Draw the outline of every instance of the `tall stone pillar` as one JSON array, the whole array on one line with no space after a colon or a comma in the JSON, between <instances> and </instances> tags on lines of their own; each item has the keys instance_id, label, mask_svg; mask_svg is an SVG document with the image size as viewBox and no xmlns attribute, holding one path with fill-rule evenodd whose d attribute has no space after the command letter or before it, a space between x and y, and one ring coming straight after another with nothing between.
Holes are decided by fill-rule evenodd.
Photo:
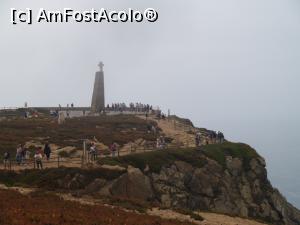
<instances>
[{"instance_id":1,"label":"tall stone pillar","mask_svg":"<svg viewBox=\"0 0 300 225\"><path fill-rule=\"evenodd\" d=\"M104 83L104 73L103 69L104 65L101 61L98 66L99 66L100 69L97 73L96 71L95 79L94 88L93 92L91 108L92 112L100 112L105 110L105 102Z\"/></svg>"}]
</instances>

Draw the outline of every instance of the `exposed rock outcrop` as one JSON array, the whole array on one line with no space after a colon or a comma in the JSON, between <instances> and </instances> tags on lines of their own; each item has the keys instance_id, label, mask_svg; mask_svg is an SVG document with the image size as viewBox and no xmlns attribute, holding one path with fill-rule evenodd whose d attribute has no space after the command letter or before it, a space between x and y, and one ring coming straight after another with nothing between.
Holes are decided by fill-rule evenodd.
<instances>
[{"instance_id":1,"label":"exposed rock outcrop","mask_svg":"<svg viewBox=\"0 0 300 225\"><path fill-rule=\"evenodd\" d=\"M61 179L57 180L57 181L59 187L71 190L75 190L82 189L84 186L85 176L81 174L77 173L72 177L71 175L67 175L64 179Z\"/></svg>"},{"instance_id":2,"label":"exposed rock outcrop","mask_svg":"<svg viewBox=\"0 0 300 225\"><path fill-rule=\"evenodd\" d=\"M122 175L122 176L112 183L111 188L110 190L112 195L115 196L130 199L134 199L146 201L152 199L154 196L151 184L150 179L141 172L142 171L136 168L130 167L129 167L126 174Z\"/></svg>"},{"instance_id":3,"label":"exposed rock outcrop","mask_svg":"<svg viewBox=\"0 0 300 225\"><path fill-rule=\"evenodd\" d=\"M187 152L183 150L176 153L168 152L156 153L150 156L152 161L156 163L154 168L147 157L143 159L148 163L142 163L143 158L129 158L127 171L112 181L107 181L99 179L95 180L82 191L81 194L97 193L101 195L110 196L153 203L160 203L163 207L170 208L196 210L202 211L202 210L242 217L260 219L267 222L278 225L300 225L300 213L298 209L289 204L279 191L273 188L267 177L266 164L264 159L248 146L244 145L229 144L207 149L188 151L193 157L187 156ZM66 179L66 187L73 189L77 187L81 187L83 177L78 175ZM135 159L139 168L135 168L131 166ZM169 158L161 161L161 155ZM244 152L239 147L246 148ZM157 167L159 163L161 167Z\"/></svg>"},{"instance_id":4,"label":"exposed rock outcrop","mask_svg":"<svg viewBox=\"0 0 300 225\"><path fill-rule=\"evenodd\" d=\"M251 168L245 169L245 164L239 158L226 157L226 170L215 161L207 159L207 164L202 168L195 168L184 162L176 162L171 166L162 168L159 174L152 174L151 177L155 191L162 204L167 207L184 208L188 208L194 210L208 210L214 212L246 217L257 218L277 224L300 225L300 214L298 210L288 203L280 193L275 189L273 189L267 178L267 173L265 167L265 163L262 158L252 159L249 164Z\"/></svg>"}]
</instances>

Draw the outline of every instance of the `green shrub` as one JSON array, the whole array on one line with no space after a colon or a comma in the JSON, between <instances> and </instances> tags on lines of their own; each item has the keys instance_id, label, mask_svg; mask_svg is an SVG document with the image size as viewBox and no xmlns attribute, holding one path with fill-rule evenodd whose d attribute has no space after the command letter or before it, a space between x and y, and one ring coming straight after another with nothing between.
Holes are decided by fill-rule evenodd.
<instances>
[{"instance_id":1,"label":"green shrub","mask_svg":"<svg viewBox=\"0 0 300 225\"><path fill-rule=\"evenodd\" d=\"M130 165L138 168L144 170L148 164L151 172L159 173L163 166L168 166L177 161L184 161L196 167L201 168L206 162L201 158L201 154L198 150L194 149L169 149L167 150L159 150L151 152L127 155L125 156L112 158L108 157L99 160L99 164L119 165L124 166Z\"/></svg>"},{"instance_id":2,"label":"green shrub","mask_svg":"<svg viewBox=\"0 0 300 225\"><path fill-rule=\"evenodd\" d=\"M0 171L0 182L8 186L19 186L36 187L50 189L54 189L59 188L57 182L59 179L63 179L68 175L72 177L78 174L82 174L85 178L85 185L87 185L91 182L97 178L100 178L108 180L112 180L117 178L122 175L125 171L116 171L105 169L100 168L87 170L78 168L66 168L60 167L62 168L54 168L42 170L25 170L17 172Z\"/></svg>"},{"instance_id":3,"label":"green shrub","mask_svg":"<svg viewBox=\"0 0 300 225\"><path fill-rule=\"evenodd\" d=\"M242 143L238 143L226 142L222 144L215 144L203 146L202 149L203 153L208 157L215 160L225 168L226 166L226 156L231 156L234 158L239 158L243 160L245 167L249 166L249 163L252 158L255 158L259 157L258 153L252 148L248 145Z\"/></svg>"},{"instance_id":4,"label":"green shrub","mask_svg":"<svg viewBox=\"0 0 300 225\"><path fill-rule=\"evenodd\" d=\"M148 164L151 172L159 173L163 166L168 166L177 161L183 161L188 163L195 167L201 168L205 165L206 161L203 157L203 154L207 157L212 159L216 161L226 169L226 156L231 156L234 158L238 158L242 159L246 168L248 168L251 159L259 156L253 148L248 145L239 143L233 143L228 142L221 144L217 144L202 146L201 149L190 148L186 149L179 149L157 150L157 151L128 155L114 158L108 157L99 160L100 164L116 165L125 166L130 165L138 168L144 170Z\"/></svg>"},{"instance_id":5,"label":"green shrub","mask_svg":"<svg viewBox=\"0 0 300 225\"><path fill-rule=\"evenodd\" d=\"M175 211L182 214L187 215L188 215L193 219L197 221L203 221L204 219L202 216L190 210L186 209L176 209Z\"/></svg>"}]
</instances>

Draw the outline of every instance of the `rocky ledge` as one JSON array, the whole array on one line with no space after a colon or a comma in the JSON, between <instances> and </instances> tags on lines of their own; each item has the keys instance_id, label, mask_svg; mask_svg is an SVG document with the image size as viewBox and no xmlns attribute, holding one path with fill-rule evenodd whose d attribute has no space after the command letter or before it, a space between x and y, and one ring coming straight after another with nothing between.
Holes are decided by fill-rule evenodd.
<instances>
[{"instance_id":1,"label":"rocky ledge","mask_svg":"<svg viewBox=\"0 0 300 225\"><path fill-rule=\"evenodd\" d=\"M249 145L239 144L227 143L222 145L216 145L196 150L187 150L183 152L156 153L155 156L142 155L123 159L118 159L117 162L128 166L127 172L116 179L104 185L104 182L94 181L103 185L98 186L100 194L115 196L128 199L133 199L142 201L159 202L163 207L171 208L197 210L201 210L249 218L259 219L273 224L300 225L300 211L287 202L277 189L273 188L268 179L265 160L260 156ZM156 161L155 157L163 157L165 162L158 167L151 167L149 157L153 162L158 164L162 161ZM89 187L93 186L93 182ZM173 159L168 160L168 157Z\"/></svg>"}]
</instances>

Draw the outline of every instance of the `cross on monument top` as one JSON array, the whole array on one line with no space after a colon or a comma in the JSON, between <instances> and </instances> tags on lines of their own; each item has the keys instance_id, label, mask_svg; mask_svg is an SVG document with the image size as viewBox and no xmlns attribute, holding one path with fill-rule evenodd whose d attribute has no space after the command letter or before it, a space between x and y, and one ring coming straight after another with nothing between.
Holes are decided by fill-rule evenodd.
<instances>
[{"instance_id":1,"label":"cross on monument top","mask_svg":"<svg viewBox=\"0 0 300 225\"><path fill-rule=\"evenodd\" d=\"M100 72L103 72L103 69L104 65L102 61L98 64L98 65L100 69Z\"/></svg>"}]
</instances>

